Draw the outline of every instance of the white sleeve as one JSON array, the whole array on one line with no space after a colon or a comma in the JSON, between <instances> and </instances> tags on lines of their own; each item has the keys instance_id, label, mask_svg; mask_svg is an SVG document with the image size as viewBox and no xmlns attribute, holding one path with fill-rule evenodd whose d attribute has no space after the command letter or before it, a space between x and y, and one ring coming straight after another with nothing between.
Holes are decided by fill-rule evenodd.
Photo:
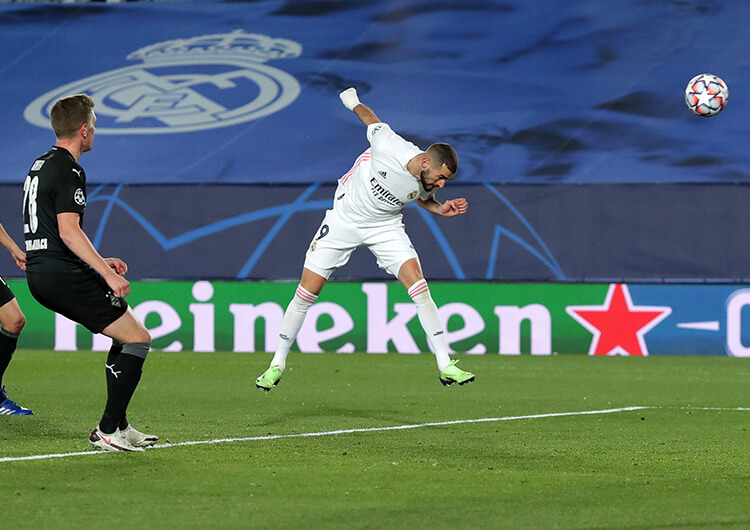
<instances>
[{"instance_id":1,"label":"white sleeve","mask_svg":"<svg viewBox=\"0 0 750 530\"><path fill-rule=\"evenodd\" d=\"M373 147L386 141L386 137L391 137L395 134L388 124L380 122L378 123L374 123L367 126L367 139Z\"/></svg>"},{"instance_id":2,"label":"white sleeve","mask_svg":"<svg viewBox=\"0 0 750 530\"><path fill-rule=\"evenodd\" d=\"M393 131L387 123L374 123L367 126L367 137L372 147L373 158L387 159L393 164L405 167L407 162L422 151L418 147L404 139Z\"/></svg>"}]
</instances>

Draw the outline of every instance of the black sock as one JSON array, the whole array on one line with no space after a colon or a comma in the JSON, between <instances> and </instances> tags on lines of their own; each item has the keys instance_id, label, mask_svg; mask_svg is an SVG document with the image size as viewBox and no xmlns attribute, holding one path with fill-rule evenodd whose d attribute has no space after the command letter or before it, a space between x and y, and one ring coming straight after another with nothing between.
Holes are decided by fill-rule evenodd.
<instances>
[{"instance_id":1,"label":"black sock","mask_svg":"<svg viewBox=\"0 0 750 530\"><path fill-rule=\"evenodd\" d=\"M116 362L122 351L122 344L113 340L105 365L105 371L107 391L108 396L113 392L113 388L117 383L117 379L114 374ZM110 431L102 431L108 433Z\"/></svg>"},{"instance_id":2,"label":"black sock","mask_svg":"<svg viewBox=\"0 0 750 530\"><path fill-rule=\"evenodd\" d=\"M3 376L11 360L16 349L19 334L13 334L4 329L0 328L0 388L2 385Z\"/></svg>"},{"instance_id":3,"label":"black sock","mask_svg":"<svg viewBox=\"0 0 750 530\"><path fill-rule=\"evenodd\" d=\"M113 364L116 360L118 356L122 353L123 346L120 342L113 341L112 345L109 351L107 360L107 364Z\"/></svg>"},{"instance_id":4,"label":"black sock","mask_svg":"<svg viewBox=\"0 0 750 530\"><path fill-rule=\"evenodd\" d=\"M127 427L126 410L141 377L142 368L149 345L145 343L130 343L119 347L120 352L117 352L114 344L108 356L106 369L107 373L107 390L108 395L107 402L99 427L103 433L112 433L122 426L122 428Z\"/></svg>"}]
</instances>

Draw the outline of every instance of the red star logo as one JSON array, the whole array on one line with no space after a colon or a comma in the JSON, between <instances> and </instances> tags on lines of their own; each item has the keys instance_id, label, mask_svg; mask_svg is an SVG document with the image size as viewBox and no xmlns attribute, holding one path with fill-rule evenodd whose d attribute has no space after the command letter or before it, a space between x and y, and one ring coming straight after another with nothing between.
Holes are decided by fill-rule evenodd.
<instances>
[{"instance_id":1,"label":"red star logo","mask_svg":"<svg viewBox=\"0 0 750 530\"><path fill-rule=\"evenodd\" d=\"M579 323L593 334L593 338L588 355L616 355L647 356L648 352L645 341L644 335L669 315L672 311L671 307L643 306L634 306L627 285L623 284L610 284L604 304L600 306L568 306L565 311Z\"/></svg>"}]
</instances>

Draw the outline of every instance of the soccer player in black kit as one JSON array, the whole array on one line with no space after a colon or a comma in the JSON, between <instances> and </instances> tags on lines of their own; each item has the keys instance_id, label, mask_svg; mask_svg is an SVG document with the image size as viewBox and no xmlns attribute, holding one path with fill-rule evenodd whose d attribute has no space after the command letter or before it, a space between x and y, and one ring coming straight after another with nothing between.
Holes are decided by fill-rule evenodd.
<instances>
[{"instance_id":1,"label":"soccer player in black kit","mask_svg":"<svg viewBox=\"0 0 750 530\"><path fill-rule=\"evenodd\" d=\"M95 447L109 451L140 451L158 441L158 437L139 432L130 425L126 416L127 407L141 377L142 367L149 351L151 339L149 332L134 314L124 298L130 291L129 283L123 276L127 271L127 265L119 258L102 258L82 229L86 198L86 174L78 162L83 153L93 149L96 119L93 99L84 93L59 99L50 110L51 124L56 137L56 144L33 163L24 184L23 214L26 249L26 270L29 289L34 298L45 307L83 325L93 333L102 333L113 340L105 366L107 389L107 402L99 425L90 432L89 440Z\"/></svg>"}]
</instances>

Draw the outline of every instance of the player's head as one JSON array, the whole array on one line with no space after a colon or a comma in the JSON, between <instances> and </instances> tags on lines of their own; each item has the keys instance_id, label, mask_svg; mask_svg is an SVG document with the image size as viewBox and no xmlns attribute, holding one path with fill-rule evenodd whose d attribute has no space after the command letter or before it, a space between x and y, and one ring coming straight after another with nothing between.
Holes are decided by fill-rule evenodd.
<instances>
[{"instance_id":1,"label":"player's head","mask_svg":"<svg viewBox=\"0 0 750 530\"><path fill-rule=\"evenodd\" d=\"M458 165L457 155L453 147L446 143L435 143L429 147L422 156L421 165L420 179L425 190L430 191L435 188L442 188L446 182L454 177L457 171Z\"/></svg>"},{"instance_id":2,"label":"player's head","mask_svg":"<svg viewBox=\"0 0 750 530\"><path fill-rule=\"evenodd\" d=\"M94 137L96 117L94 111L94 100L87 94L77 94L62 98L55 103L50 112L51 125L58 139L71 139L80 135L82 142L83 152L91 149Z\"/></svg>"},{"instance_id":3,"label":"player's head","mask_svg":"<svg viewBox=\"0 0 750 530\"><path fill-rule=\"evenodd\" d=\"M456 174L458 167L458 160L456 152L452 146L446 143L434 143L427 149L426 154L437 167L445 166L454 176Z\"/></svg>"}]
</instances>

